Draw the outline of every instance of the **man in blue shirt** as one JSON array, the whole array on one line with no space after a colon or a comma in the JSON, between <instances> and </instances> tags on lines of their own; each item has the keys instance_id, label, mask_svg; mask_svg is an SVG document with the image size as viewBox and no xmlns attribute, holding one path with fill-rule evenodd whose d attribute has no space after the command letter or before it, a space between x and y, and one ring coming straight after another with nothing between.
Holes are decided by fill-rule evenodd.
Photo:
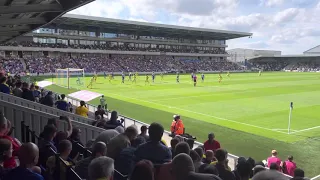
<instances>
[{"instance_id":1,"label":"man in blue shirt","mask_svg":"<svg viewBox=\"0 0 320 180\"><path fill-rule=\"evenodd\" d=\"M17 180L21 179L26 180L44 180L43 176L34 172L32 172L32 168L37 165L38 161L39 154L39 150L37 146L30 142L22 145L20 148L18 156L20 162L20 166L12 170L7 174L5 175L4 180Z\"/></svg>"},{"instance_id":2,"label":"man in blue shirt","mask_svg":"<svg viewBox=\"0 0 320 180\"><path fill-rule=\"evenodd\" d=\"M40 152L39 161L39 165L41 165L46 168L46 164L47 160L49 157L54 155L54 152L51 151L52 148L56 153L57 151L57 149L53 141L53 140L57 133L57 129L54 125L50 124L52 125L47 125L45 126L43 131L40 136L43 138L38 144Z\"/></svg>"},{"instance_id":3,"label":"man in blue shirt","mask_svg":"<svg viewBox=\"0 0 320 180\"><path fill-rule=\"evenodd\" d=\"M146 143L139 146L135 152L135 161L138 162L143 159L149 160L154 164L163 164L172 160L172 154L169 148L160 142L164 132L164 130L163 126L157 123L152 123L149 127L149 141Z\"/></svg>"},{"instance_id":4,"label":"man in blue shirt","mask_svg":"<svg viewBox=\"0 0 320 180\"><path fill-rule=\"evenodd\" d=\"M67 102L66 100L65 102L65 96L63 93L61 96L61 99L57 101L56 102L55 104L57 108L64 111L68 111L68 106L69 106Z\"/></svg>"},{"instance_id":5,"label":"man in blue shirt","mask_svg":"<svg viewBox=\"0 0 320 180\"><path fill-rule=\"evenodd\" d=\"M8 79L4 76L0 78L0 92L8 94L10 94L10 89L8 85L6 84L7 80Z\"/></svg>"}]
</instances>

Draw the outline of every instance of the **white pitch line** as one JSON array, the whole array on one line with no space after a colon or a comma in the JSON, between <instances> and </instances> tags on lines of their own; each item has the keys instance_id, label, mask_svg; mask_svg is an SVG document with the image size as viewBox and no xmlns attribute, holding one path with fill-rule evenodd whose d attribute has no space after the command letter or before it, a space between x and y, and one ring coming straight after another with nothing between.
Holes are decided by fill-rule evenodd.
<instances>
[{"instance_id":1,"label":"white pitch line","mask_svg":"<svg viewBox=\"0 0 320 180\"><path fill-rule=\"evenodd\" d=\"M284 134L288 134L284 132L271 129L249 124L236 121L224 118L219 117L206 114L197 112L184 109L172 106L165 105L157 103L150 101L148 101L140 99L129 97L117 94L109 93L107 94L114 95L122 97L139 101L149 103L158 105L163 106L169 108L173 108L179 110L193 113L205 116L214 118L220 120L227 121L239 124L248 126L253 127L270 131L277 132Z\"/></svg>"},{"instance_id":2,"label":"white pitch line","mask_svg":"<svg viewBox=\"0 0 320 180\"><path fill-rule=\"evenodd\" d=\"M284 130L288 131L288 129L271 129L273 130L284 131ZM294 132L298 130L289 129L291 130L289 131L294 131Z\"/></svg>"},{"instance_id":3,"label":"white pitch line","mask_svg":"<svg viewBox=\"0 0 320 180\"><path fill-rule=\"evenodd\" d=\"M315 129L320 128L320 126L314 126L316 127L308 128L296 131L290 134L292 134L302 132L303 132Z\"/></svg>"}]
</instances>

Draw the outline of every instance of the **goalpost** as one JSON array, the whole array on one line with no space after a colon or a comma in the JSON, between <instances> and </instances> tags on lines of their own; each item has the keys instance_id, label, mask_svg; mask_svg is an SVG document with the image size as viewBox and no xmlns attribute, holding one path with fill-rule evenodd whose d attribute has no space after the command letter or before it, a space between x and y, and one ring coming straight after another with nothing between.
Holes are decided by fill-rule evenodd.
<instances>
[{"instance_id":1,"label":"goalpost","mask_svg":"<svg viewBox=\"0 0 320 180\"><path fill-rule=\"evenodd\" d=\"M65 87L69 89L72 88L76 88L76 89L85 87L85 76L84 69L68 68L64 68L66 69L56 69L56 84L60 86Z\"/></svg>"}]
</instances>

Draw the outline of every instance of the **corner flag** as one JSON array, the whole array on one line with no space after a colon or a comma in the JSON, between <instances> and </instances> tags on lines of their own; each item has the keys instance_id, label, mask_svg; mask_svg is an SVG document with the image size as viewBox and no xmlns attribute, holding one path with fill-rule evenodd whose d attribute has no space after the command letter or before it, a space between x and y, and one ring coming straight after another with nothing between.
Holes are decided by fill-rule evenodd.
<instances>
[{"instance_id":1,"label":"corner flag","mask_svg":"<svg viewBox=\"0 0 320 180\"><path fill-rule=\"evenodd\" d=\"M290 108L294 109L293 108L293 102L290 103Z\"/></svg>"},{"instance_id":2,"label":"corner flag","mask_svg":"<svg viewBox=\"0 0 320 180\"><path fill-rule=\"evenodd\" d=\"M293 107L293 102L291 102L290 105L289 117L288 124L288 134L290 134L291 122L292 113Z\"/></svg>"}]
</instances>

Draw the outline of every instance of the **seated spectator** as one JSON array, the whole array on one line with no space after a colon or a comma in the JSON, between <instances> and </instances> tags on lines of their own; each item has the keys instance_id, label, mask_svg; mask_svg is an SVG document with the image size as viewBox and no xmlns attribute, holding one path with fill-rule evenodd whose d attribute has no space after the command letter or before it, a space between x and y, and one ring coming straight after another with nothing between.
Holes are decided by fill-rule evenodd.
<instances>
[{"instance_id":1,"label":"seated spectator","mask_svg":"<svg viewBox=\"0 0 320 180\"><path fill-rule=\"evenodd\" d=\"M210 164L215 161L216 161L215 157L214 156L214 152L211 150L207 150L205 154L205 159L204 157L202 162L206 164Z\"/></svg>"},{"instance_id":2,"label":"seated spectator","mask_svg":"<svg viewBox=\"0 0 320 180\"><path fill-rule=\"evenodd\" d=\"M294 175L292 179L293 180L303 180L305 175L303 174L305 174L303 170L299 168L296 168L294 171Z\"/></svg>"},{"instance_id":3,"label":"seated spectator","mask_svg":"<svg viewBox=\"0 0 320 180\"><path fill-rule=\"evenodd\" d=\"M252 171L252 167L250 163L251 162L245 161L244 162L240 162L237 166L236 170L234 170L238 173L233 173L238 175L236 176L235 176L237 180L249 180L250 178L250 176Z\"/></svg>"},{"instance_id":4,"label":"seated spectator","mask_svg":"<svg viewBox=\"0 0 320 180\"><path fill-rule=\"evenodd\" d=\"M25 82L24 82L22 86L22 98L27 100L34 101L35 101L35 99L33 93L29 88L29 84Z\"/></svg>"},{"instance_id":5,"label":"seated spectator","mask_svg":"<svg viewBox=\"0 0 320 180\"><path fill-rule=\"evenodd\" d=\"M197 152L201 160L201 162L204 156L204 153L203 148L199 147L198 147L194 149L195 151L196 152Z\"/></svg>"},{"instance_id":6,"label":"seated spectator","mask_svg":"<svg viewBox=\"0 0 320 180\"><path fill-rule=\"evenodd\" d=\"M0 141L0 179L3 179L4 175L10 170L6 168L4 168L4 161L6 161L8 159L12 157L12 153L13 149L12 148L12 144L9 140L1 138Z\"/></svg>"},{"instance_id":7,"label":"seated spectator","mask_svg":"<svg viewBox=\"0 0 320 180\"><path fill-rule=\"evenodd\" d=\"M50 125L46 125L42 133L42 138L43 138L39 143L40 156L39 157L39 165L43 166L41 167L46 167L46 163L49 157L53 156L55 154L49 149L52 148L56 153L57 151L57 149L53 141L53 140L55 137L57 132L57 128L53 125L52 124Z\"/></svg>"},{"instance_id":8,"label":"seated spectator","mask_svg":"<svg viewBox=\"0 0 320 180\"><path fill-rule=\"evenodd\" d=\"M89 179L92 180L109 180L113 178L114 168L114 162L111 158L103 156L104 157L99 157L92 160L88 168Z\"/></svg>"},{"instance_id":9,"label":"seated spectator","mask_svg":"<svg viewBox=\"0 0 320 180\"><path fill-rule=\"evenodd\" d=\"M86 106L84 101L80 101L80 106L77 107L75 111L75 114L85 117L88 117L88 113L89 111L87 107Z\"/></svg>"},{"instance_id":10,"label":"seated spectator","mask_svg":"<svg viewBox=\"0 0 320 180\"><path fill-rule=\"evenodd\" d=\"M173 136L177 135L181 135L184 134L184 125L181 119L180 120L180 115L174 115L173 118L174 118L172 123L171 126L171 132Z\"/></svg>"},{"instance_id":11,"label":"seated spectator","mask_svg":"<svg viewBox=\"0 0 320 180\"><path fill-rule=\"evenodd\" d=\"M38 163L39 151L38 147L34 144L29 142L22 145L20 149L18 154L20 165L16 168L7 173L3 179L6 180L16 180L20 179L27 180L44 180L44 178L39 174L35 173L30 170L31 169Z\"/></svg>"},{"instance_id":12,"label":"seated spectator","mask_svg":"<svg viewBox=\"0 0 320 180\"><path fill-rule=\"evenodd\" d=\"M134 139L130 147L126 148L125 148L120 152L119 156L115 159L115 164L114 162L115 168L115 169L124 175L130 175L135 165L134 157L134 153L138 146L146 142L144 138L142 137L136 137L138 138ZM117 179L117 176L115 176L115 179Z\"/></svg>"},{"instance_id":13,"label":"seated spectator","mask_svg":"<svg viewBox=\"0 0 320 180\"><path fill-rule=\"evenodd\" d=\"M72 147L73 147L71 152L69 156L69 158L75 161L77 161L78 158L80 154L84 154L85 153L82 147L84 146L80 139L81 135L81 130L79 128L75 127L74 127L72 131L72 133L69 138L70 142L72 143Z\"/></svg>"},{"instance_id":14,"label":"seated spectator","mask_svg":"<svg viewBox=\"0 0 320 180\"><path fill-rule=\"evenodd\" d=\"M178 138L176 137L175 137L171 139L170 143L171 147L169 148L171 152L172 156L173 155L176 153L174 151L177 144L180 142Z\"/></svg>"},{"instance_id":15,"label":"seated spectator","mask_svg":"<svg viewBox=\"0 0 320 180\"><path fill-rule=\"evenodd\" d=\"M215 140L215 136L214 133L211 133L208 135L208 139L205 143L204 141L204 149L205 151L210 150L215 151L220 148L221 148L220 144L219 142Z\"/></svg>"},{"instance_id":16,"label":"seated spectator","mask_svg":"<svg viewBox=\"0 0 320 180\"><path fill-rule=\"evenodd\" d=\"M56 107L61 110L66 111L68 111L68 104L66 100L65 101L65 96L63 93L61 96L61 100L60 98L59 100L55 102Z\"/></svg>"},{"instance_id":17,"label":"seated spectator","mask_svg":"<svg viewBox=\"0 0 320 180\"><path fill-rule=\"evenodd\" d=\"M271 170L275 170L279 171L280 169L280 168L277 163L271 163L269 169Z\"/></svg>"},{"instance_id":18,"label":"seated spectator","mask_svg":"<svg viewBox=\"0 0 320 180\"><path fill-rule=\"evenodd\" d=\"M67 131L58 131L53 141L56 146L58 146L59 142L59 141L64 140L68 138L69 138L73 131L73 129L71 121L67 116L60 116L59 120L67 122L68 126ZM47 125L52 125L58 128L59 121L58 120L54 118L49 118L51 119L48 119ZM40 136L41 138L43 135L43 133L41 133Z\"/></svg>"},{"instance_id":19,"label":"seated spectator","mask_svg":"<svg viewBox=\"0 0 320 180\"><path fill-rule=\"evenodd\" d=\"M130 180L154 180L153 165L151 161L147 160L141 160L136 164L130 177Z\"/></svg>"},{"instance_id":20,"label":"seated spectator","mask_svg":"<svg viewBox=\"0 0 320 180\"><path fill-rule=\"evenodd\" d=\"M267 164L270 169L270 165L273 163L276 163L278 166L279 168L281 164L281 159L277 157L278 154L276 150L272 150L272 156L267 159Z\"/></svg>"},{"instance_id":21,"label":"seated spectator","mask_svg":"<svg viewBox=\"0 0 320 180\"><path fill-rule=\"evenodd\" d=\"M186 180L190 174L190 173L195 172L194 166L191 158L189 155L185 154L182 153L174 157L172 161L172 168L171 173L172 171L172 176L177 180Z\"/></svg>"},{"instance_id":22,"label":"seated spectator","mask_svg":"<svg viewBox=\"0 0 320 180\"><path fill-rule=\"evenodd\" d=\"M0 92L8 94L10 94L10 89L8 85L6 84L7 82L7 78L4 76L0 78Z\"/></svg>"},{"instance_id":23,"label":"seated spectator","mask_svg":"<svg viewBox=\"0 0 320 180\"><path fill-rule=\"evenodd\" d=\"M93 147L91 156L84 159L76 163L75 170L78 175L83 179L88 179L88 167L92 160L99 157L107 155L106 154L106 144L103 142L96 142Z\"/></svg>"},{"instance_id":24,"label":"seated spectator","mask_svg":"<svg viewBox=\"0 0 320 180\"><path fill-rule=\"evenodd\" d=\"M110 120L106 122L105 129L114 129L119 126L123 127L122 122L121 123L118 119L117 121L118 117L118 115L117 111L112 111L111 114Z\"/></svg>"},{"instance_id":25,"label":"seated spectator","mask_svg":"<svg viewBox=\"0 0 320 180\"><path fill-rule=\"evenodd\" d=\"M190 153L190 149L189 145L185 142L181 142L177 144L175 148L175 154L174 156L179 154L184 153L189 155Z\"/></svg>"},{"instance_id":26,"label":"seated spectator","mask_svg":"<svg viewBox=\"0 0 320 180\"><path fill-rule=\"evenodd\" d=\"M223 180L235 180L235 177L232 172L228 170L227 163L227 156L228 154L226 150L222 149L218 149L215 154L215 156L218 162L217 161L216 165L215 165L219 173L219 177Z\"/></svg>"},{"instance_id":27,"label":"seated spectator","mask_svg":"<svg viewBox=\"0 0 320 180\"><path fill-rule=\"evenodd\" d=\"M95 110L95 117L99 115L100 115L101 119L103 119L104 115L108 115L107 114L104 109L103 109L101 105L98 105L97 110L96 112Z\"/></svg>"},{"instance_id":28,"label":"seated spectator","mask_svg":"<svg viewBox=\"0 0 320 180\"><path fill-rule=\"evenodd\" d=\"M260 165L256 165L253 170L253 176L262 171L266 170L266 168L264 166Z\"/></svg>"},{"instance_id":29,"label":"seated spectator","mask_svg":"<svg viewBox=\"0 0 320 180\"><path fill-rule=\"evenodd\" d=\"M129 126L125 131L124 133L118 135L110 140L109 144L107 144L107 156L113 159L115 159L120 153L123 149L131 146L131 141L137 137L138 133L138 132L135 126Z\"/></svg>"},{"instance_id":30,"label":"seated spectator","mask_svg":"<svg viewBox=\"0 0 320 180\"><path fill-rule=\"evenodd\" d=\"M199 169L199 173L209 174L213 174L214 175L219 176L219 173L216 167L214 166L216 165L204 164L202 165L201 165Z\"/></svg>"},{"instance_id":31,"label":"seated spectator","mask_svg":"<svg viewBox=\"0 0 320 180\"><path fill-rule=\"evenodd\" d=\"M49 91L46 96L43 97L41 101L41 104L47 105L48 106L53 107L54 103L54 99L53 94L51 91Z\"/></svg>"},{"instance_id":32,"label":"seated spectator","mask_svg":"<svg viewBox=\"0 0 320 180\"><path fill-rule=\"evenodd\" d=\"M41 94L40 89L39 91L40 87L36 85L35 88L35 90L33 92L36 102L40 102Z\"/></svg>"},{"instance_id":33,"label":"seated spectator","mask_svg":"<svg viewBox=\"0 0 320 180\"><path fill-rule=\"evenodd\" d=\"M95 139L95 143L97 142L101 142L100 141L105 143L107 145L109 144L110 140L120 134L116 129L108 129L110 130L105 130L99 134L97 138Z\"/></svg>"},{"instance_id":34,"label":"seated spectator","mask_svg":"<svg viewBox=\"0 0 320 180\"><path fill-rule=\"evenodd\" d=\"M14 96L20 97L21 99L22 95L22 91L21 86L22 88L22 84L19 80L15 85L15 87L12 92Z\"/></svg>"},{"instance_id":35,"label":"seated spectator","mask_svg":"<svg viewBox=\"0 0 320 180\"><path fill-rule=\"evenodd\" d=\"M10 124L8 120L6 119L2 113L1 111L0 114L0 138L6 139L10 141L12 145L13 151L13 155L9 158L4 161L4 168L15 168L17 165L15 159L15 158L18 154L18 152L20 148L20 143L15 140L15 139L8 135L8 132L10 132L9 125Z\"/></svg>"},{"instance_id":36,"label":"seated spectator","mask_svg":"<svg viewBox=\"0 0 320 180\"><path fill-rule=\"evenodd\" d=\"M252 180L288 180L288 177L287 177L281 173L277 171L267 170L263 170L265 171L262 171L258 173L254 176L253 176Z\"/></svg>"},{"instance_id":37,"label":"seated spectator","mask_svg":"<svg viewBox=\"0 0 320 180\"><path fill-rule=\"evenodd\" d=\"M60 162L60 171L56 170L56 162L57 160L55 155L48 158L47 163L46 161L47 172L49 172L53 177L57 179L64 180L66 179L67 167L63 164L65 164L69 166L72 164L68 161L68 158L72 149L72 143L68 140L64 140L60 142L58 148L58 152L61 158L64 162ZM59 158L58 161L60 161Z\"/></svg>"},{"instance_id":38,"label":"seated spectator","mask_svg":"<svg viewBox=\"0 0 320 180\"><path fill-rule=\"evenodd\" d=\"M199 172L199 167L203 164L205 164L201 162L201 159L197 152L194 150L190 150L190 157L192 158L194 166L195 166L195 172Z\"/></svg>"},{"instance_id":39,"label":"seated spectator","mask_svg":"<svg viewBox=\"0 0 320 180\"><path fill-rule=\"evenodd\" d=\"M188 138L186 141L188 144L191 150L192 148L193 150L194 143L194 139Z\"/></svg>"},{"instance_id":40,"label":"seated spectator","mask_svg":"<svg viewBox=\"0 0 320 180\"><path fill-rule=\"evenodd\" d=\"M139 137L143 137L145 140L146 141L150 140L149 139L149 136L147 134L147 128L148 130L147 126L143 125L143 127L142 125L140 129L141 133L137 136Z\"/></svg>"},{"instance_id":41,"label":"seated spectator","mask_svg":"<svg viewBox=\"0 0 320 180\"><path fill-rule=\"evenodd\" d=\"M293 160L293 156L288 156L288 160L285 161L283 165L284 173L288 174L286 175L294 176L294 172L297 167L295 162Z\"/></svg>"},{"instance_id":42,"label":"seated spectator","mask_svg":"<svg viewBox=\"0 0 320 180\"><path fill-rule=\"evenodd\" d=\"M160 142L164 132L164 130L163 126L157 123L152 123L149 127L149 138L150 138L148 142L139 146L136 151L135 154L136 162L138 162L143 159L149 160L154 164L162 164L167 162L171 162L172 156L171 152L168 147L167 147Z\"/></svg>"}]
</instances>

